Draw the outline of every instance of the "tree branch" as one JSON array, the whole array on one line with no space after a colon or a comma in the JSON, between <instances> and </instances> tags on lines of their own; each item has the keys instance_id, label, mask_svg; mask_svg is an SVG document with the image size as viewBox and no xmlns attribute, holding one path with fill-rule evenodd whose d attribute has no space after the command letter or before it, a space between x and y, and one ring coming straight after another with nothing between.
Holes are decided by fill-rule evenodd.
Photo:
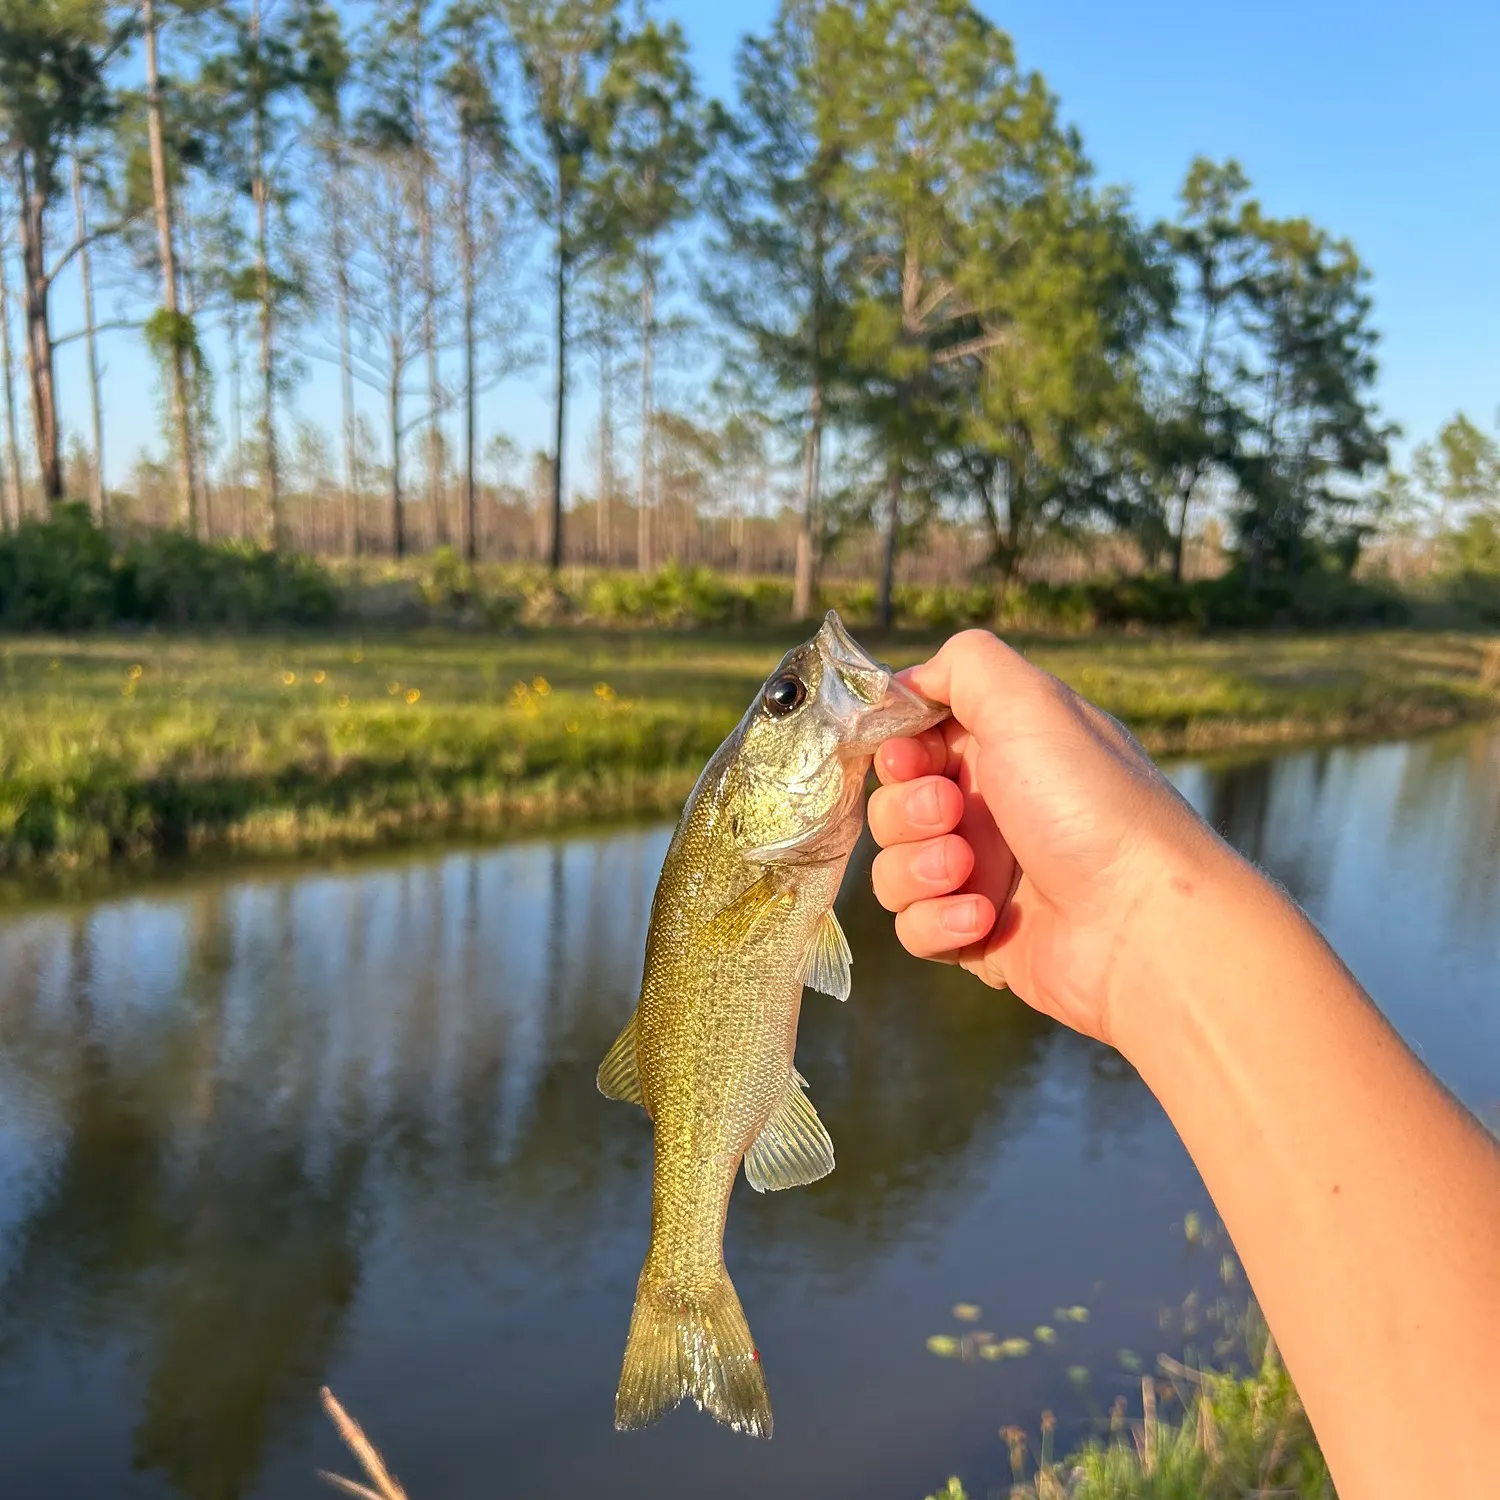
<instances>
[{"instance_id":1,"label":"tree branch","mask_svg":"<svg viewBox=\"0 0 1500 1500\"><path fill-rule=\"evenodd\" d=\"M45 275L44 283L49 287L72 260L85 249L103 239L119 234L143 216L143 209L122 218L99 226L77 239L64 251Z\"/></svg>"},{"instance_id":2,"label":"tree branch","mask_svg":"<svg viewBox=\"0 0 1500 1500\"><path fill-rule=\"evenodd\" d=\"M995 330L936 352L932 357L934 365L943 366L999 346L1010 339L1010 330Z\"/></svg>"},{"instance_id":3,"label":"tree branch","mask_svg":"<svg viewBox=\"0 0 1500 1500\"><path fill-rule=\"evenodd\" d=\"M139 331L145 327L144 320L117 320L93 325L92 329L86 328L77 330L52 340L54 350L76 341L89 335L117 331Z\"/></svg>"}]
</instances>

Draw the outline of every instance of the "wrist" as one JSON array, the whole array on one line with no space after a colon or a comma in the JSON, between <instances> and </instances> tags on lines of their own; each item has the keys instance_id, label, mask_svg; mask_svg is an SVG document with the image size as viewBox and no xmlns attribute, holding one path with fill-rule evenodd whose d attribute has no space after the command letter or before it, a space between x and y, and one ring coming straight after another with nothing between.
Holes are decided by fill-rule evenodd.
<instances>
[{"instance_id":1,"label":"wrist","mask_svg":"<svg viewBox=\"0 0 1500 1500\"><path fill-rule=\"evenodd\" d=\"M1199 837L1151 852L1150 896L1138 903L1133 925L1137 928L1130 949L1136 960L1112 980L1109 1001L1110 1041L1143 1076L1165 1044L1196 1026L1200 1009L1222 990L1228 974L1248 978L1250 969L1275 941L1274 929L1290 915L1285 899L1264 875L1206 828Z\"/></svg>"}]
</instances>

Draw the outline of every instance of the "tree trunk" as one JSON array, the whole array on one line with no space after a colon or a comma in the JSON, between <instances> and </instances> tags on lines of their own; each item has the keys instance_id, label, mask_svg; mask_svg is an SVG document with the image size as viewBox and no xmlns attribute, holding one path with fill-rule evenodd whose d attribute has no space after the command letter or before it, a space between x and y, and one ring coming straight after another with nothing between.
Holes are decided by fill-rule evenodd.
<instances>
[{"instance_id":1,"label":"tree trunk","mask_svg":"<svg viewBox=\"0 0 1500 1500\"><path fill-rule=\"evenodd\" d=\"M613 533L611 523L611 510L613 486L613 375L612 352L610 345L611 332L607 326L601 332L600 355L600 399L597 514L597 551L600 564L604 565L613 561Z\"/></svg>"},{"instance_id":2,"label":"tree trunk","mask_svg":"<svg viewBox=\"0 0 1500 1500\"><path fill-rule=\"evenodd\" d=\"M156 21L153 0L142 0L147 96L147 117L156 225L163 284L163 306L169 320L171 344L171 408L178 454L179 486L179 524L194 530L196 501L190 421L188 351L178 316L179 311L170 186L166 163L161 106Z\"/></svg>"},{"instance_id":3,"label":"tree trunk","mask_svg":"<svg viewBox=\"0 0 1500 1500\"><path fill-rule=\"evenodd\" d=\"M566 316L568 257L565 238L564 219L565 212L560 201L558 212L558 240L555 265L555 294L556 377L553 456L551 482L551 525L549 567L554 574L560 571L563 559L563 481L566 397L567 392L566 351L567 324Z\"/></svg>"},{"instance_id":4,"label":"tree trunk","mask_svg":"<svg viewBox=\"0 0 1500 1500\"><path fill-rule=\"evenodd\" d=\"M203 540L211 540L213 532L209 476L205 459L207 417L204 408L204 393L199 364L194 360L190 365L188 382L189 410L188 436L192 458L192 479L195 502L195 531ZM183 233L183 252L179 259L179 273L182 285L182 308L189 325L196 330L197 299L195 276L196 262L193 219L190 212L182 209L180 216Z\"/></svg>"},{"instance_id":5,"label":"tree trunk","mask_svg":"<svg viewBox=\"0 0 1500 1500\"><path fill-rule=\"evenodd\" d=\"M899 459L892 458L887 479L887 496L882 528L882 565L880 583L878 613L881 629L891 631L894 621L893 587L899 523L899 503L903 484L902 467Z\"/></svg>"},{"instance_id":6,"label":"tree trunk","mask_svg":"<svg viewBox=\"0 0 1500 1500\"><path fill-rule=\"evenodd\" d=\"M77 240L81 246L80 257L81 291L85 324L86 353L91 407L93 447L93 471L90 495L91 512L96 523L102 525L105 518L103 429L90 251L87 240L88 231L83 192L82 160L75 154L72 159L72 196Z\"/></svg>"},{"instance_id":7,"label":"tree trunk","mask_svg":"<svg viewBox=\"0 0 1500 1500\"><path fill-rule=\"evenodd\" d=\"M0 359L3 363L4 397L6 431L6 466L4 492L4 522L10 529L18 526L22 516L22 498L18 428L15 406L14 365L10 318L10 295L8 275L8 259L0 246Z\"/></svg>"},{"instance_id":8,"label":"tree trunk","mask_svg":"<svg viewBox=\"0 0 1500 1500\"><path fill-rule=\"evenodd\" d=\"M797 539L793 601L793 616L798 620L808 619L813 613L816 585L823 412L823 396L821 378L815 375L808 408L808 428L804 448L802 511Z\"/></svg>"},{"instance_id":9,"label":"tree trunk","mask_svg":"<svg viewBox=\"0 0 1500 1500\"><path fill-rule=\"evenodd\" d=\"M266 175L266 124L264 99L258 92L254 102L252 126L252 192L256 223L256 283L259 306L260 374L262 389L262 501L265 511L268 544L275 549L283 544L283 524L275 420L275 377L274 316L269 259L269 187ZM252 0L250 27L251 47L258 55L261 39L261 0Z\"/></svg>"},{"instance_id":10,"label":"tree trunk","mask_svg":"<svg viewBox=\"0 0 1500 1500\"><path fill-rule=\"evenodd\" d=\"M637 497L638 515L638 568L643 574L652 571L652 554L650 491L654 437L654 412L653 381L655 277L654 268L648 259L643 263L642 300L641 402Z\"/></svg>"},{"instance_id":11,"label":"tree trunk","mask_svg":"<svg viewBox=\"0 0 1500 1500\"><path fill-rule=\"evenodd\" d=\"M242 540L246 535L246 499L244 485L244 462L242 432L242 414L243 400L241 384L242 366L238 302L231 296L228 308L228 330L230 345L230 442L233 471L233 491L236 505L235 516L235 535Z\"/></svg>"},{"instance_id":12,"label":"tree trunk","mask_svg":"<svg viewBox=\"0 0 1500 1500\"><path fill-rule=\"evenodd\" d=\"M25 354L40 478L44 497L49 503L62 500L64 492L59 449L59 435L50 318L50 280L46 268L46 200L38 181L34 181L24 152L17 161L22 243Z\"/></svg>"},{"instance_id":13,"label":"tree trunk","mask_svg":"<svg viewBox=\"0 0 1500 1500\"><path fill-rule=\"evenodd\" d=\"M473 144L467 131L461 145L460 221L463 296L464 396L465 413L461 527L463 557L472 564L478 556L475 474L476 460L476 343L475 320L476 287L475 254L472 215L473 176Z\"/></svg>"},{"instance_id":14,"label":"tree trunk","mask_svg":"<svg viewBox=\"0 0 1500 1500\"><path fill-rule=\"evenodd\" d=\"M1188 481L1180 486L1178 520L1172 540L1171 580L1175 584L1182 583L1185 546L1188 524L1188 516L1192 492L1196 478L1196 472Z\"/></svg>"},{"instance_id":15,"label":"tree trunk","mask_svg":"<svg viewBox=\"0 0 1500 1500\"><path fill-rule=\"evenodd\" d=\"M398 560L405 557L404 507L402 489L401 383L404 371L398 340L392 338L390 373L388 388L388 413L391 447L390 500L393 556Z\"/></svg>"},{"instance_id":16,"label":"tree trunk","mask_svg":"<svg viewBox=\"0 0 1500 1500\"><path fill-rule=\"evenodd\" d=\"M359 502L359 477L356 472L356 418L351 329L351 286L345 213L347 208L343 144L335 142L332 162L334 187L331 236L335 263L336 303L340 365L343 441L343 467L346 544L351 555L359 556L362 549Z\"/></svg>"}]
</instances>

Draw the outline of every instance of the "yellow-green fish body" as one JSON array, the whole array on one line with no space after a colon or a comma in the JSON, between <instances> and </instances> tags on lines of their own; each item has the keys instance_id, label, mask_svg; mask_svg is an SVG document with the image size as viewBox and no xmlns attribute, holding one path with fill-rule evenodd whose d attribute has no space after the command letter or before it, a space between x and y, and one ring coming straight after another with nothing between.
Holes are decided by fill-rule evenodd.
<instances>
[{"instance_id":1,"label":"yellow-green fish body","mask_svg":"<svg viewBox=\"0 0 1500 1500\"><path fill-rule=\"evenodd\" d=\"M760 1360L723 1261L722 1242L730 1191L742 1160L750 1183L761 1191L810 1183L833 1169L833 1147L792 1066L804 983L844 999L849 991L850 952L831 909L863 821L862 792L872 753L882 739L927 728L944 713L902 686L858 647L832 613L815 638L786 656L740 724L711 759L685 807L665 859L653 906L640 1003L598 1072L604 1093L643 1105L654 1124L652 1241L643 1267L617 1396L616 1426L642 1427L688 1396L735 1429L769 1436L771 1412Z\"/></svg>"}]
</instances>

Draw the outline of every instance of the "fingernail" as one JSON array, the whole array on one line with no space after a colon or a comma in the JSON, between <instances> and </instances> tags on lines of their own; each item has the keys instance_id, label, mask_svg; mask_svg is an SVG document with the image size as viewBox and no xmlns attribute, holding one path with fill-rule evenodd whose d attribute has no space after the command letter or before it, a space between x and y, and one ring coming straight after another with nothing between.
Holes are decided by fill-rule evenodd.
<instances>
[{"instance_id":1,"label":"fingernail","mask_svg":"<svg viewBox=\"0 0 1500 1500\"><path fill-rule=\"evenodd\" d=\"M914 820L926 826L940 826L943 821L942 799L937 781L929 781L913 795L910 811Z\"/></svg>"},{"instance_id":2,"label":"fingernail","mask_svg":"<svg viewBox=\"0 0 1500 1500\"><path fill-rule=\"evenodd\" d=\"M977 900L970 899L950 904L944 907L941 917L941 926L948 932L961 935L975 933L980 927L980 910Z\"/></svg>"},{"instance_id":3,"label":"fingernail","mask_svg":"<svg viewBox=\"0 0 1500 1500\"><path fill-rule=\"evenodd\" d=\"M941 883L947 879L947 841L940 841L922 850L913 861L913 871L921 878Z\"/></svg>"}]
</instances>

